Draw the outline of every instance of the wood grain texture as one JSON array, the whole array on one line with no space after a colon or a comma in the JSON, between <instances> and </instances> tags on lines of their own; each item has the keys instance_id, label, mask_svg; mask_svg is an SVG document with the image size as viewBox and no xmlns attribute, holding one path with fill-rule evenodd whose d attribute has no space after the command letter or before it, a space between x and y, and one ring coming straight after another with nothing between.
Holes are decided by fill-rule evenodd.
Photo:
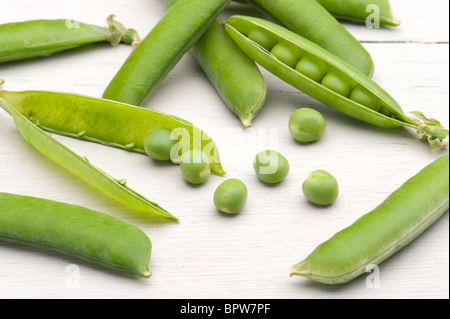
<instances>
[{"instance_id":1,"label":"wood grain texture","mask_svg":"<svg viewBox=\"0 0 450 319\"><path fill-rule=\"evenodd\" d=\"M126 179L131 187L160 204L182 220L179 225L145 217L115 202L42 156L21 138L8 114L0 111L0 191L47 198L84 206L110 214L138 226L148 234L154 245L151 264L153 275L149 280L135 279L41 250L0 243L0 298L344 298L449 298L449 224L448 213L413 243L381 265L379 288L368 288L365 275L345 286L326 287L301 278L289 278L289 267L302 259L319 244L376 206L405 181L439 156L448 153L448 149L436 152L415 138L413 131L404 128L387 130L361 123L313 100L263 70L269 90L267 102L251 129L244 130L233 113L227 109L190 54L187 54L144 106L158 109L190 120L210 134L218 144L227 176L213 176L204 186L192 187L184 182L177 166L158 164L141 155L55 135L57 139L113 176ZM376 29L345 23L346 27L363 43L373 56L376 67L374 79L401 103L405 111L419 110L449 126L448 0L391 0L396 14L403 22L399 28ZM82 48L43 59L36 59L0 65L0 77L6 80L6 90L38 89L78 93L98 98L133 48L123 45L113 48L102 45ZM131 6L129 1L41 0L38 7L33 0L2 0L0 23L41 18L68 18L103 25L107 16L112 13L127 26L136 28L143 37L158 21L164 12L162 1L133 0ZM299 145L289 135L287 120L292 112L302 106L312 107L322 112L327 121L327 132L319 142L308 145ZM341 195L333 206L323 209L308 204L301 193L301 183L311 171L318 168L327 170L339 180ZM258 181L252 170L253 155L268 147L277 149L290 160L291 173L282 184L270 188ZM236 216L225 216L215 210L212 200L214 189L227 177L241 177L249 189L249 201L244 211ZM235 4L224 15L251 12L246 8Z\"/></svg>"}]
</instances>

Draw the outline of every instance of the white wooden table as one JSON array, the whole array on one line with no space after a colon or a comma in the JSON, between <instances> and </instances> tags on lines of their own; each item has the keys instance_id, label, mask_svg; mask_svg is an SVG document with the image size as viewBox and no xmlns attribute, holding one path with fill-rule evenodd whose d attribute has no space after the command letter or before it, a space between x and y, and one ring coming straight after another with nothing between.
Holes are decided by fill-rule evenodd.
<instances>
[{"instance_id":1,"label":"white wooden table","mask_svg":"<svg viewBox=\"0 0 450 319\"><path fill-rule=\"evenodd\" d=\"M149 279L135 279L49 252L8 244L0 243L0 298L357 298L449 298L449 219L448 212L434 225L410 245L381 265L378 287L367 285L367 275L343 286L331 287L320 285L299 277L289 278L289 268L302 259L319 244L372 209L410 177L448 150L432 151L426 143L416 140L413 131L403 128L390 130L374 127L352 119L311 99L263 70L269 90L267 103L251 129L244 130L235 116L224 105L190 54L187 54L144 106L171 113L191 121L209 133L218 144L227 176L241 178L249 188L249 200L244 212L231 218L215 211L212 201L213 190L225 179L214 175L203 187L192 187L184 182L177 166L156 164L145 156L99 145L54 135L57 139L113 176L127 179L130 186L161 205L181 219L180 224L158 220L149 220L112 200L45 158L22 139L8 114L0 111L0 191L46 198L84 206L110 214L138 226L150 236L154 247L150 265L154 275ZM428 116L440 119L449 128L449 21L447 0L392 0L394 11L403 23L399 28L369 29L360 25L344 24L372 54L376 67L374 79L402 104L405 111L421 110ZM117 47L93 46L45 58L0 65L0 77L6 80L5 89L14 90L36 89L70 92L99 97L133 48L121 44ZM0 23L45 18L69 18L103 26L108 14L115 13L118 20L145 36L164 13L163 1L83 0L40 0L38 6L34 0L1 0ZM327 132L321 141L308 146L296 144L288 133L287 120L292 112L303 105L322 111L327 121ZM321 210L307 203L301 192L301 182L314 169L324 169L334 174L340 184L340 197L333 206ZM291 172L287 179L275 188L264 185L253 175L252 162L255 153L267 146L277 149L290 160ZM233 6L225 15L251 12L239 6Z\"/></svg>"}]
</instances>

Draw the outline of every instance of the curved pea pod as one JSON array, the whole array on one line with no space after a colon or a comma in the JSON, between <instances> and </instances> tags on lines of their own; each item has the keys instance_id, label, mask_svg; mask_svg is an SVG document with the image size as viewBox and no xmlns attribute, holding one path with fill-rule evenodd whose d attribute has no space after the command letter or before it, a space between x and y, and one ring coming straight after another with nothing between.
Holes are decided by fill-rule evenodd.
<instances>
[{"instance_id":1,"label":"curved pea pod","mask_svg":"<svg viewBox=\"0 0 450 319\"><path fill-rule=\"evenodd\" d=\"M379 19L380 25L397 26L402 23L395 17L389 0L317 0L325 9L338 19L351 21L358 23L365 23L368 18L370 18L370 15L374 14L373 19Z\"/></svg>"},{"instance_id":2,"label":"curved pea pod","mask_svg":"<svg viewBox=\"0 0 450 319\"><path fill-rule=\"evenodd\" d=\"M153 215L165 217L178 221L178 219L159 205L149 200L126 185L126 181L115 179L90 163L87 159L81 157L59 142L25 117L11 105L7 103L4 99L0 98L0 106L12 116L16 126L24 139L41 153L50 159L93 186L107 195L128 206L140 211Z\"/></svg>"},{"instance_id":3,"label":"curved pea pod","mask_svg":"<svg viewBox=\"0 0 450 319\"><path fill-rule=\"evenodd\" d=\"M266 101L267 91L265 82L258 67L234 42L227 34L224 27L224 22L221 18L217 18L211 25L201 38L195 43L191 51L198 63L229 109L235 113L246 127L252 126L252 120L256 117ZM169 7L180 0L166 0L166 6Z\"/></svg>"},{"instance_id":4,"label":"curved pea pod","mask_svg":"<svg viewBox=\"0 0 450 319\"><path fill-rule=\"evenodd\" d=\"M52 55L56 53L72 49L87 44L102 42L108 42L115 46L121 42L135 46L140 40L137 32L133 29L127 29L120 23L114 20L114 16L110 15L107 20L109 27L105 28L76 21L60 19L61 20L36 20L6 24L0 25L0 63Z\"/></svg>"},{"instance_id":5,"label":"curved pea pod","mask_svg":"<svg viewBox=\"0 0 450 319\"><path fill-rule=\"evenodd\" d=\"M439 158L411 178L395 191L382 203L371 212L363 216L354 223L317 247L308 257L291 268L291 275L303 276L315 281L327 284L344 284L356 278L372 268L374 264L378 265L396 253L415 239L441 217L449 208L449 156L447 155Z\"/></svg>"},{"instance_id":6,"label":"curved pea pod","mask_svg":"<svg viewBox=\"0 0 450 319\"><path fill-rule=\"evenodd\" d=\"M97 143L139 153L146 154L144 144L146 135L153 129L160 128L171 129L175 139L180 136L181 141L177 143L177 147L185 151L192 148L203 149L209 158L212 172L218 175L226 174L221 164L217 146L207 134L189 122L180 118L154 110L129 105L113 101L88 97L75 94L40 91L25 91L19 92L1 91L0 96L11 104L19 112L40 128L49 132Z\"/></svg>"},{"instance_id":7,"label":"curved pea pod","mask_svg":"<svg viewBox=\"0 0 450 319\"><path fill-rule=\"evenodd\" d=\"M133 51L108 86L103 94L104 98L139 106L143 105L153 92L180 60L232 0L181 0L172 6L158 23Z\"/></svg>"},{"instance_id":8,"label":"curved pea pod","mask_svg":"<svg viewBox=\"0 0 450 319\"><path fill-rule=\"evenodd\" d=\"M312 42L280 26L265 20L246 16L233 16L226 22L226 30L245 53L263 67L289 84L319 101L336 109L352 117L379 127L390 128L405 126L416 130L418 138L427 140L433 149L439 149L449 144L448 130L444 129L437 120L426 118L421 112L412 112L409 116L405 114L396 100L377 84L365 75L338 57ZM256 38L256 42L248 37L253 32L261 33L275 43L271 52L264 47L260 39ZM279 49L273 50L280 47L285 48L283 55ZM291 64L287 64L289 60L295 61Z\"/></svg>"},{"instance_id":9,"label":"curved pea pod","mask_svg":"<svg viewBox=\"0 0 450 319\"><path fill-rule=\"evenodd\" d=\"M246 1L270 18L292 31L304 37L336 55L370 77L374 74L374 63L372 57L362 44L335 19L327 10L314 0L248 0Z\"/></svg>"},{"instance_id":10,"label":"curved pea pod","mask_svg":"<svg viewBox=\"0 0 450 319\"><path fill-rule=\"evenodd\" d=\"M4 193L0 193L0 241L29 246L52 251L111 269L133 274L147 278L151 276L149 268L152 246L150 239L146 234L136 227L109 215L78 206L40 198Z\"/></svg>"}]
</instances>

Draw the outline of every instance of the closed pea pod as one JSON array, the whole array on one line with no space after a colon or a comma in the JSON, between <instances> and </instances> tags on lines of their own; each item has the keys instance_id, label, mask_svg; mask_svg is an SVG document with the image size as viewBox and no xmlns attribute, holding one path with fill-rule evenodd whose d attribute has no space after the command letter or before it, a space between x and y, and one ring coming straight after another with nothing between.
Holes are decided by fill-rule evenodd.
<instances>
[{"instance_id":1,"label":"closed pea pod","mask_svg":"<svg viewBox=\"0 0 450 319\"><path fill-rule=\"evenodd\" d=\"M78 21L64 20L37 20L4 24L0 26L0 63L51 55L60 52L75 48L86 44L102 42L110 42L114 47L121 42L128 44L137 45L140 40L137 32L133 29L127 29L121 24L114 20L114 15L107 18L109 27L105 28L83 23Z\"/></svg>"},{"instance_id":2,"label":"closed pea pod","mask_svg":"<svg viewBox=\"0 0 450 319\"><path fill-rule=\"evenodd\" d=\"M374 265L378 265L393 255L416 238L443 215L449 209L449 156L447 155L439 158L407 181L376 208L360 218L349 227L339 232L316 248L308 257L291 268L291 275L305 276L311 280L327 284L345 284L361 275Z\"/></svg>"},{"instance_id":3,"label":"closed pea pod","mask_svg":"<svg viewBox=\"0 0 450 319\"><path fill-rule=\"evenodd\" d=\"M158 86L181 59L226 7L232 0L180 0L170 8L158 23L133 51L108 86L103 94L104 98L134 105L142 106Z\"/></svg>"},{"instance_id":4,"label":"closed pea pod","mask_svg":"<svg viewBox=\"0 0 450 319\"><path fill-rule=\"evenodd\" d=\"M221 18L217 18L208 29L192 47L191 51L196 60L229 109L235 113L246 127L252 126L252 121L258 114L266 100L267 90L264 80L256 64L245 54L241 50L231 39L226 32L224 26L224 22ZM181 0L166 0L166 6L169 7Z\"/></svg>"},{"instance_id":5,"label":"closed pea pod","mask_svg":"<svg viewBox=\"0 0 450 319\"><path fill-rule=\"evenodd\" d=\"M49 132L119 148L124 150L146 154L145 145L145 139L149 132L157 128L165 128L171 131L172 137L180 140L176 147L181 148L185 151L194 148L203 149L208 156L212 172L218 175L225 175L221 164L218 149L211 137L191 123L175 116L161 112L111 101L67 93L40 91L22 91L18 92L6 91L0 91L0 97L4 99L18 111L42 129Z\"/></svg>"},{"instance_id":6,"label":"closed pea pod","mask_svg":"<svg viewBox=\"0 0 450 319\"><path fill-rule=\"evenodd\" d=\"M4 193L0 193L0 241L30 246L53 251L118 271L130 273L147 278L152 275L149 267L152 245L147 235L135 226L119 220L112 216L82 207L40 198Z\"/></svg>"},{"instance_id":7,"label":"closed pea pod","mask_svg":"<svg viewBox=\"0 0 450 319\"><path fill-rule=\"evenodd\" d=\"M400 22L394 15L389 0L315 0L334 16L339 19L360 23L366 23L373 13L373 19L379 19L380 25L399 26Z\"/></svg>"},{"instance_id":8,"label":"closed pea pod","mask_svg":"<svg viewBox=\"0 0 450 319\"><path fill-rule=\"evenodd\" d=\"M247 0L247 2L264 13L264 14L288 29L304 37L336 55L371 78L374 72L374 64L372 58L368 52L358 40L350 33L324 8L319 3L314 0Z\"/></svg>"},{"instance_id":9,"label":"closed pea pod","mask_svg":"<svg viewBox=\"0 0 450 319\"><path fill-rule=\"evenodd\" d=\"M379 19L380 25L398 26L401 22L394 16L389 0L315 0L323 7L335 17L338 19L346 20L358 23L366 23L368 19ZM236 2L247 4L253 0L233 0Z\"/></svg>"},{"instance_id":10,"label":"closed pea pod","mask_svg":"<svg viewBox=\"0 0 450 319\"><path fill-rule=\"evenodd\" d=\"M226 25L226 30L241 49L259 64L289 84L316 99L350 116L370 124L386 128L405 126L416 130L418 138L427 140L433 149L438 149L448 145L448 130L444 129L437 120L427 118L419 112L410 112L409 117L405 114L397 101L371 79L341 59L308 40L280 26L261 19L243 16L234 16L229 19ZM314 80L282 62L278 57L269 52L257 43L248 38L248 34L255 28L268 33L273 37L278 37L278 42L289 42L301 51L298 60L311 55L326 65L326 74L320 82ZM369 106L363 105L364 101L368 101L373 104ZM357 95L352 90L358 90ZM355 100L350 99L353 95ZM366 95L365 99L360 97Z\"/></svg>"},{"instance_id":11,"label":"closed pea pod","mask_svg":"<svg viewBox=\"0 0 450 319\"><path fill-rule=\"evenodd\" d=\"M0 106L8 112L12 117L20 133L25 140L45 156L58 164L90 184L107 195L130 207L149 214L159 216L166 217L178 221L178 218L173 215L157 204L149 200L126 185L126 181L114 178L93 165L85 158L81 157L60 143L51 136L43 131L0 97Z\"/></svg>"}]
</instances>

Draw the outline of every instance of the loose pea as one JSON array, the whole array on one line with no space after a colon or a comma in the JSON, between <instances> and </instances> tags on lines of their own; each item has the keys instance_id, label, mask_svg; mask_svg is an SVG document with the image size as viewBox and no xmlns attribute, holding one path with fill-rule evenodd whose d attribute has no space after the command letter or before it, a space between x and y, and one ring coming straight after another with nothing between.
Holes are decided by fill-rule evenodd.
<instances>
[{"instance_id":1,"label":"loose pea","mask_svg":"<svg viewBox=\"0 0 450 319\"><path fill-rule=\"evenodd\" d=\"M258 27L256 27L252 29L248 35L248 38L253 41L257 43L261 46L265 48L266 50L271 51L271 50L277 42L279 38L272 36L272 34Z\"/></svg>"},{"instance_id":2,"label":"loose pea","mask_svg":"<svg viewBox=\"0 0 450 319\"><path fill-rule=\"evenodd\" d=\"M280 182L286 178L288 174L290 169L288 160L284 156L278 152L271 150L267 150L257 154L253 164L255 172L259 179L266 183L275 184Z\"/></svg>"},{"instance_id":3,"label":"loose pea","mask_svg":"<svg viewBox=\"0 0 450 319\"><path fill-rule=\"evenodd\" d=\"M320 83L327 71L327 67L325 63L319 59L311 55L309 55L302 58L298 63L296 67L296 70L314 81Z\"/></svg>"},{"instance_id":4,"label":"loose pea","mask_svg":"<svg viewBox=\"0 0 450 319\"><path fill-rule=\"evenodd\" d=\"M312 172L304 182L302 186L302 189L305 196L309 201L315 204L325 206L330 205L335 202L338 197L339 193L339 188L337 180L333 176L327 172L322 170L317 170Z\"/></svg>"},{"instance_id":5,"label":"loose pea","mask_svg":"<svg viewBox=\"0 0 450 319\"><path fill-rule=\"evenodd\" d=\"M192 184L202 184L206 182L209 178L211 173L210 164L207 157L205 153L198 149L194 149L188 151L184 153L181 157L180 165L183 177L186 181Z\"/></svg>"},{"instance_id":6,"label":"loose pea","mask_svg":"<svg viewBox=\"0 0 450 319\"><path fill-rule=\"evenodd\" d=\"M295 67L300 58L301 51L295 46L287 42L281 42L277 44L272 48L271 53L279 60L290 67L293 68Z\"/></svg>"},{"instance_id":7,"label":"loose pea","mask_svg":"<svg viewBox=\"0 0 450 319\"><path fill-rule=\"evenodd\" d=\"M360 85L356 85L352 92L350 96L350 99L358 103L378 112L381 108L381 100L371 92L366 89L362 86Z\"/></svg>"},{"instance_id":8,"label":"loose pea","mask_svg":"<svg viewBox=\"0 0 450 319\"><path fill-rule=\"evenodd\" d=\"M325 76L322 81L322 85L339 94L345 97L349 97L350 94L352 89L352 84L350 80L346 75L339 71L333 71L325 75Z\"/></svg>"},{"instance_id":9,"label":"loose pea","mask_svg":"<svg viewBox=\"0 0 450 319\"><path fill-rule=\"evenodd\" d=\"M326 123L324 118L321 113L315 110L308 108L301 108L292 114L289 120L289 129L291 134L297 141L305 143L316 141L322 137L326 129Z\"/></svg>"},{"instance_id":10,"label":"loose pea","mask_svg":"<svg viewBox=\"0 0 450 319\"><path fill-rule=\"evenodd\" d=\"M177 144L177 140L171 139L171 130L166 128L157 128L150 131L145 138L144 143L144 147L147 154L152 158L156 160L163 161L168 161L171 159L170 155L172 147Z\"/></svg>"},{"instance_id":11,"label":"loose pea","mask_svg":"<svg viewBox=\"0 0 450 319\"><path fill-rule=\"evenodd\" d=\"M222 212L230 214L237 214L241 212L247 202L248 192L246 185L242 181L238 179L233 178L225 181L219 185L214 194L214 204L217 209Z\"/></svg>"}]
</instances>

